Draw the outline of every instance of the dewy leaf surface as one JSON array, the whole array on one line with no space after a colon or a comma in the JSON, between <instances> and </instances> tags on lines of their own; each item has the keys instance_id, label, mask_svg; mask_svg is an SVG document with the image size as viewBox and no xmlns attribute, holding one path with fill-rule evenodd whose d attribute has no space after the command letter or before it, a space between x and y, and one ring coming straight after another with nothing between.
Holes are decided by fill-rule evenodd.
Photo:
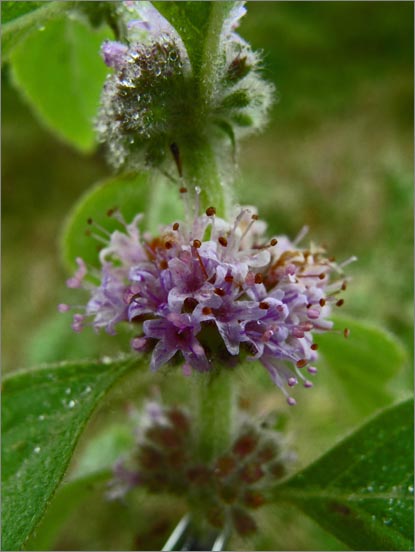
<instances>
[{"instance_id":1,"label":"dewy leaf surface","mask_svg":"<svg viewBox=\"0 0 415 552\"><path fill-rule=\"evenodd\" d=\"M129 224L137 213L145 214L140 227L142 231L149 230L156 234L160 225L171 223L182 216L183 210L177 187L164 181L150 179L149 173L136 173L112 178L98 184L80 199L69 216L63 234L63 252L65 264L72 269L75 265L75 257L80 257L93 266L100 267L97 249L99 242L90 235L85 234L88 229L95 233L103 235L101 231L95 231L93 226L88 226L87 220L91 219L109 232L123 229L122 225L116 220L107 214L110 209L117 208Z\"/></svg>"},{"instance_id":2,"label":"dewy leaf surface","mask_svg":"<svg viewBox=\"0 0 415 552\"><path fill-rule=\"evenodd\" d=\"M91 29L87 23L69 16L52 19L30 35L15 47L11 55L12 75L15 84L31 107L42 122L66 141L83 151L91 151L95 143L95 135L92 122L98 109L100 94L108 71L100 55L100 47L105 38L111 38L112 34L107 26L97 30Z\"/></svg>"},{"instance_id":3,"label":"dewy leaf surface","mask_svg":"<svg viewBox=\"0 0 415 552\"><path fill-rule=\"evenodd\" d=\"M338 386L337 392L344 393L346 399L360 415L367 416L379 408L384 407L393 401L393 395L387 387L393 377L398 375L406 360L405 350L396 338L384 330L373 325L348 318L337 316L333 318L336 328L342 329L346 327L350 330L350 337L345 340L342 334L322 334L318 336L321 354L328 368L327 377L334 376L333 384Z\"/></svg>"},{"instance_id":4,"label":"dewy leaf surface","mask_svg":"<svg viewBox=\"0 0 415 552\"><path fill-rule=\"evenodd\" d=\"M91 493L95 488L101 489L102 495L104 495L106 486L113 476L113 467L115 463L122 455L131 450L134 445L134 432L133 424L114 424L92 439L83 450L75 468L72 472L69 480L60 485L44 517L25 546L25 550L51 550L63 524L70 515Z\"/></svg>"},{"instance_id":5,"label":"dewy leaf surface","mask_svg":"<svg viewBox=\"0 0 415 552\"><path fill-rule=\"evenodd\" d=\"M413 428L413 414L414 400L410 399L384 411L362 427L304 470L273 490L275 501L287 500L297 506L335 536L354 549L359 550L413 550L413 507L414 503L413 454L414 439Z\"/></svg>"},{"instance_id":6,"label":"dewy leaf surface","mask_svg":"<svg viewBox=\"0 0 415 552\"><path fill-rule=\"evenodd\" d=\"M115 382L131 367L134 361L127 359L108 363L90 362L63 363L14 374L3 381L2 422L3 513L2 520L3 550L19 550L38 523L64 474L82 430L98 402Z\"/></svg>"}]
</instances>

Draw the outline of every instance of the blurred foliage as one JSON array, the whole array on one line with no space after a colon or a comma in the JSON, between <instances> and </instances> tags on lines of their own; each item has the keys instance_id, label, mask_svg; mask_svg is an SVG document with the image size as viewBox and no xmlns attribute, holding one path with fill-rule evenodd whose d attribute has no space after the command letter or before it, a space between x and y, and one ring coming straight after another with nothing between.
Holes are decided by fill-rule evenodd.
<instances>
[{"instance_id":1,"label":"blurred foliage","mask_svg":"<svg viewBox=\"0 0 415 552\"><path fill-rule=\"evenodd\" d=\"M277 86L278 97L265 132L242 144L236 198L239 203L257 204L272 232L295 236L304 224L310 225L309 240L325 242L339 262L356 253L360 260L347 269L353 278L346 295L345 313L386 327L412 351L413 107L413 4L409 2L281 2L250 2L239 32L257 49L263 49L264 75ZM11 84L8 64L2 68L3 158L3 371L41 362L84 357L94 358L114 352L119 342L124 350L128 349L127 335L109 341L86 330L82 336L72 335L67 314L57 321L56 304L74 301L73 292L64 289L67 275L61 265L57 242L67 215L75 201L94 183L111 175L101 151L87 156L73 150L40 126ZM56 549L158 549L163 543L180 515L176 501L148 499L137 495L130 510L121 504L105 504L100 488L68 519ZM354 423L346 416L340 416L336 395L324 379L324 366L313 390L301 396L301 406L289 411L287 425L298 452L300 467L318 455ZM258 549L345 549L342 545L297 512L277 512L267 507L259 517ZM139 389L130 383L114 391L90 424L82 443L104 427L137 390L141 396L159 385L168 398L187 396L180 383L158 377ZM241 371L241 403L256 414L286 407L276 391L252 393L252 369ZM396 388L403 392L412 388L410 368L399 375ZM233 547L250 550L252 542L235 542ZM254 381L268 376L260 369ZM131 526L137 538L131 537Z\"/></svg>"}]
</instances>

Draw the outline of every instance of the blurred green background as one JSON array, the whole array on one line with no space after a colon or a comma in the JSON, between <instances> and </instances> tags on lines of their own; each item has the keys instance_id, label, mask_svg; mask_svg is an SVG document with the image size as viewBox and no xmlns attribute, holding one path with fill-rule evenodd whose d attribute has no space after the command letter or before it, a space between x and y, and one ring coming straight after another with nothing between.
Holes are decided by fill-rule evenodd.
<instances>
[{"instance_id":1,"label":"blurred green background","mask_svg":"<svg viewBox=\"0 0 415 552\"><path fill-rule=\"evenodd\" d=\"M356 254L360 260L347 270L354 278L347 292L343 314L374 322L392 332L412 352L413 275L413 2L280 2L250 2L239 32L257 49L263 50L264 76L276 85L278 101L273 105L267 129L241 145L236 199L241 203L255 204L273 232L295 236L304 224L310 225L309 239L325 243L338 262ZM2 69L3 295L3 372L69 356L91 356L91 342L93 354L110 354L116 347L104 337L73 336L68 317L56 315L56 305L70 297L64 285L67 277L59 259L58 240L64 219L77 198L95 182L112 174L101 152L86 156L76 152L42 127L12 85L7 64ZM295 537L283 518L291 512L264 515L265 530L256 545L258 549L274 549L277 530L281 550L345 549L299 514ZM121 506L97 506L92 496L73 520L59 545L61 549L82 549L91 532L101 533L89 548L129 545L102 532L103 518L116 519L120 529L129 523ZM171 507L165 502L166 520L159 503L148 502L146 514L137 526L137 547L153 549L172 526ZM96 508L101 529L80 524L83 514ZM140 535L156 508L161 528ZM398 387L411 389L411 369L401 375ZM318 446L303 446L304 456L314 457ZM71 526L81 528L74 537ZM122 404L121 390L115 398ZM243 548L237 541L233 546Z\"/></svg>"}]
</instances>

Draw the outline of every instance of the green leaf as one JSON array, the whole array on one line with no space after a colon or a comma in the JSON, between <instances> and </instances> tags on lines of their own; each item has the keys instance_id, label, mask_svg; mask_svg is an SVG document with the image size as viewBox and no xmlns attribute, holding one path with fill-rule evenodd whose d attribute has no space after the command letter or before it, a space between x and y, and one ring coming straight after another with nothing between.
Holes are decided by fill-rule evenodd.
<instances>
[{"instance_id":1,"label":"green leaf","mask_svg":"<svg viewBox=\"0 0 415 552\"><path fill-rule=\"evenodd\" d=\"M370 324L343 317L333 317L336 328L342 329L346 327L350 330L350 337L345 340L342 334L322 334L318 336L321 354L324 358L329 369L323 377L334 375L333 384L338 386L340 395L345 394L348 402L362 415L368 415L378 408L383 407L392 402L394 396L388 388L391 379L396 376L406 361L405 351L395 337L384 330Z\"/></svg>"},{"instance_id":2,"label":"green leaf","mask_svg":"<svg viewBox=\"0 0 415 552\"><path fill-rule=\"evenodd\" d=\"M94 31L83 21L67 17L61 17L48 22L44 27L31 33L26 39L15 47L11 55L12 75L14 83L40 120L63 139L83 151L87 152L92 150L95 144L93 121L98 109L100 94L108 71L99 54L100 47L104 39L111 37L111 31L106 27Z\"/></svg>"},{"instance_id":3,"label":"green leaf","mask_svg":"<svg viewBox=\"0 0 415 552\"><path fill-rule=\"evenodd\" d=\"M2 50L2 62L6 61L14 47L31 33L42 28L49 20L61 14L70 6L70 2L50 2L24 1L20 2L12 1L1 2L2 38L1 37Z\"/></svg>"},{"instance_id":4,"label":"green leaf","mask_svg":"<svg viewBox=\"0 0 415 552\"><path fill-rule=\"evenodd\" d=\"M99 488L110 479L111 475L110 469L103 469L99 471L92 472L82 477L70 481L61 485L57 491L50 506L41 522L27 542L25 546L25 550L51 550L62 526L69 516L90 494L95 488Z\"/></svg>"},{"instance_id":5,"label":"green leaf","mask_svg":"<svg viewBox=\"0 0 415 552\"><path fill-rule=\"evenodd\" d=\"M102 488L102 496L105 492L105 484L112 478L112 468L117 459L126 452L131 450L134 444L134 427L132 422L128 424L113 424L88 442L87 446L82 452L68 481L64 482L58 489L45 515L26 545L25 550L47 550L52 548L63 524L74 510L86 499L95 488Z\"/></svg>"},{"instance_id":6,"label":"green leaf","mask_svg":"<svg viewBox=\"0 0 415 552\"><path fill-rule=\"evenodd\" d=\"M97 250L98 242L92 237L85 234L88 227L87 222L89 218L110 232L122 229L121 225L112 217L108 217L107 212L116 206L129 223L138 212L148 212L144 218L142 229L157 232L160 224L168 224L182 216L183 209L177 188L172 184L160 179L156 181L151 179L149 173L139 173L116 177L99 184L81 198L69 216L63 235L63 255L65 263L72 269L75 265L75 257L80 257L93 266L100 267Z\"/></svg>"},{"instance_id":7,"label":"green leaf","mask_svg":"<svg viewBox=\"0 0 415 552\"><path fill-rule=\"evenodd\" d=\"M107 363L91 362L76 362L51 365L38 369L14 374L4 380L3 385L2 417L3 513L3 550L19 550L41 518L67 467L81 432L98 402L110 388L136 361L126 359Z\"/></svg>"},{"instance_id":8,"label":"green leaf","mask_svg":"<svg viewBox=\"0 0 415 552\"><path fill-rule=\"evenodd\" d=\"M323 527L352 548L358 550L413 550L413 445L413 416L414 400L410 399L384 411L340 443L311 465L281 485L274 488L273 496L275 501L289 501L301 509Z\"/></svg>"},{"instance_id":9,"label":"green leaf","mask_svg":"<svg viewBox=\"0 0 415 552\"><path fill-rule=\"evenodd\" d=\"M19 2L11 1L3 1L1 5L1 20L3 25L12 21L24 15L40 8L45 3L37 1L29 1L31 2L23 1Z\"/></svg>"}]
</instances>

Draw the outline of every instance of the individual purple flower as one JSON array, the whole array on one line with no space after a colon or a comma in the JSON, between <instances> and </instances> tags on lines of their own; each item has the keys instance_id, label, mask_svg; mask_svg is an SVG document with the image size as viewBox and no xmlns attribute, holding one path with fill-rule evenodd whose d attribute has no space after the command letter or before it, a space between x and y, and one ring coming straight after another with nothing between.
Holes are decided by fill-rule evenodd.
<instances>
[{"instance_id":1,"label":"individual purple flower","mask_svg":"<svg viewBox=\"0 0 415 552\"><path fill-rule=\"evenodd\" d=\"M120 215L116 215L126 230L112 233L107 246L100 251L101 281L95 286L85 280L86 266L78 259L79 270L67 284L87 287L91 294L84 313L77 313L74 318L74 330L79 331L89 323L97 330L102 328L113 335L119 322L128 322L139 330L132 341L132 348L138 352L151 351L151 370L157 370L164 365L182 363L185 373L189 374L190 369L200 372L231 366L241 357L261 362L275 383L284 393L289 404L296 404L289 390L300 382L307 388L313 385L303 374L306 369L310 375L316 374L317 346L314 340L316 334L333 329L329 317L332 305L342 306L344 300L337 297L346 287L341 266L326 257L323 250L315 246L301 248L284 236L264 241L265 225L259 221L254 208L241 208L231 223L217 217L212 206L205 213L189 216L187 222L176 222L162 229L159 236L141 235L137 227L142 215L137 216L131 224L126 224ZM68 307L60 305L59 310L64 311Z\"/></svg>"},{"instance_id":2,"label":"individual purple flower","mask_svg":"<svg viewBox=\"0 0 415 552\"><path fill-rule=\"evenodd\" d=\"M101 48L101 53L103 58L106 65L116 70L120 70L123 66L125 62L126 56L127 51L128 53L128 47L124 44L114 41L105 41Z\"/></svg>"}]
</instances>

